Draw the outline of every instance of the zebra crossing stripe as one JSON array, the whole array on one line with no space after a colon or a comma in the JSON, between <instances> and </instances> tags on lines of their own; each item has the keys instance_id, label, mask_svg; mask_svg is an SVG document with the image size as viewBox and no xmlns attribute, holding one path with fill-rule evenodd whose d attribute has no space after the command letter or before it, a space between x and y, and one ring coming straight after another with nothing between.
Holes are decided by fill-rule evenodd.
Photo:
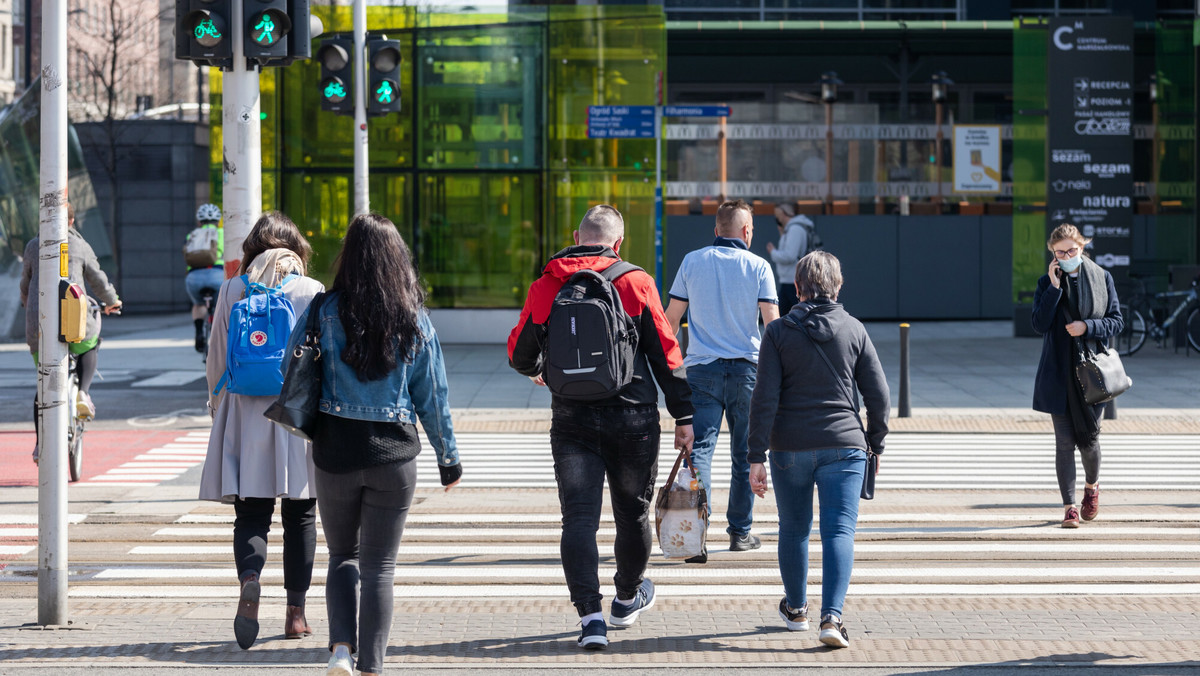
<instances>
[{"instance_id":1,"label":"zebra crossing stripe","mask_svg":"<svg viewBox=\"0 0 1200 676\"><path fill-rule=\"evenodd\" d=\"M1047 596L1125 596L1200 595L1200 583L1088 583L1008 583L1004 584L890 583L850 583L847 595L853 597L924 597L935 596L982 597ZM565 603L569 596L566 584L470 585L414 585L396 585L397 594L405 598L549 598L560 599ZM74 598L109 598L144 599L149 598L222 599L236 600L237 596L236 584L219 586L152 586L74 585L67 594ZM776 602L783 591L782 584L671 584L656 587L656 594L670 598L738 597L766 597ZM266 598L285 598L286 592L281 585L263 586L262 596ZM325 585L313 585L309 590L309 598L323 598ZM606 597L614 597L615 588L602 585L601 592ZM810 586L808 593L811 597L820 597L820 587Z\"/></svg>"},{"instance_id":2,"label":"zebra crossing stripe","mask_svg":"<svg viewBox=\"0 0 1200 676\"><path fill-rule=\"evenodd\" d=\"M1072 582L1083 576L1095 582L1134 579L1143 581L1167 578L1200 579L1200 567L1082 566L1066 569L1041 566L1017 567L878 567L857 565L852 575L856 580L905 578L924 579L988 578L1003 580L1012 578ZM397 580L495 579L500 578L562 580L563 569L557 565L535 566L518 565L466 566L399 565L394 572ZM140 567L107 568L91 575L80 575L81 579L104 580L143 579L236 580L236 568ZM722 579L776 581L780 574L777 565L760 568L726 568L652 565L645 574L656 580ZM262 571L260 579L283 580L283 569L267 568ZM599 572L600 579L611 579L616 571L615 567L601 565ZM324 580L327 572L323 566L314 566L312 578ZM820 581L822 574L819 569L809 571L809 581Z\"/></svg>"},{"instance_id":3,"label":"zebra crossing stripe","mask_svg":"<svg viewBox=\"0 0 1200 676\"><path fill-rule=\"evenodd\" d=\"M860 542L855 544L855 554L973 554L1006 553L1043 554L1107 554L1126 553L1149 554L1200 554L1200 544L1168 542L1164 543L1093 542L1064 541L1051 543L1033 542L973 542L968 545L961 543L926 542L916 543ZM401 542L398 555L405 557L418 556L541 556L558 558L560 549L557 544L490 545L468 544L440 545L411 544ZM171 544L167 545L136 545L129 550L129 555L170 556L228 554L231 545L189 545ZM777 553L776 543L763 543L761 549L754 551L764 553ZM815 541L809 544L810 553L821 552L821 545ZM282 545L268 545L268 553L282 553ZM709 547L710 554L730 551L726 547ZM319 543L316 551L328 554L328 550Z\"/></svg>"}]
</instances>

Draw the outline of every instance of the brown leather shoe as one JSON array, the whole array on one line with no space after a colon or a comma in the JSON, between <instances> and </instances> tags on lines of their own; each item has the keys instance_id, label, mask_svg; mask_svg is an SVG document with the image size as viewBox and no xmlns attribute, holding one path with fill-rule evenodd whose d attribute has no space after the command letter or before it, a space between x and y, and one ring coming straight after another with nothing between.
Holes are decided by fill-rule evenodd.
<instances>
[{"instance_id":1,"label":"brown leather shoe","mask_svg":"<svg viewBox=\"0 0 1200 676\"><path fill-rule=\"evenodd\" d=\"M1081 506L1081 518L1085 521L1092 521L1098 515L1099 507L1099 491L1098 486L1095 489L1085 487L1084 495Z\"/></svg>"},{"instance_id":2,"label":"brown leather shoe","mask_svg":"<svg viewBox=\"0 0 1200 676\"><path fill-rule=\"evenodd\" d=\"M257 575L250 575L241 582L241 589L239 603L234 622L234 631L238 645L243 649L248 649L254 644L259 630L258 615L260 594L261 590Z\"/></svg>"},{"instance_id":3,"label":"brown leather shoe","mask_svg":"<svg viewBox=\"0 0 1200 676\"><path fill-rule=\"evenodd\" d=\"M288 605L286 609L285 630L285 637L288 639L299 639L312 634L312 631L307 623L305 616L303 607Z\"/></svg>"}]
</instances>

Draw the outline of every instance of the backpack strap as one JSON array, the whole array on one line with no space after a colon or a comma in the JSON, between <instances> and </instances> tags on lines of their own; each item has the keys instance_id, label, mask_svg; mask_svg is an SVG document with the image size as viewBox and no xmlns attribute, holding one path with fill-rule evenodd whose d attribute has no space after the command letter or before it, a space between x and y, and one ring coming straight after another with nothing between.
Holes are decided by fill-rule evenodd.
<instances>
[{"instance_id":1,"label":"backpack strap","mask_svg":"<svg viewBox=\"0 0 1200 676\"><path fill-rule=\"evenodd\" d=\"M615 282L618 278L633 271L642 270L642 268L627 261L619 260L599 273L611 283Z\"/></svg>"}]
</instances>

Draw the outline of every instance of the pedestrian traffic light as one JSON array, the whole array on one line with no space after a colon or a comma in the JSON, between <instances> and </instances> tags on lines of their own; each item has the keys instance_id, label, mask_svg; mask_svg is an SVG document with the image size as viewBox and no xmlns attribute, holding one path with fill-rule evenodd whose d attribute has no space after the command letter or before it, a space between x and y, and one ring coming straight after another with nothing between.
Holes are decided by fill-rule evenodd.
<instances>
[{"instance_id":1,"label":"pedestrian traffic light","mask_svg":"<svg viewBox=\"0 0 1200 676\"><path fill-rule=\"evenodd\" d=\"M371 115L383 115L401 111L400 88L401 44L399 40L390 40L385 37L371 38L368 42L368 66L367 112Z\"/></svg>"},{"instance_id":2,"label":"pedestrian traffic light","mask_svg":"<svg viewBox=\"0 0 1200 676\"><path fill-rule=\"evenodd\" d=\"M312 57L311 43L313 38L318 37L323 31L323 24L319 18L311 14L310 0L288 0L288 14L292 23L292 30L287 34L288 47L287 52L288 56L282 65L289 65L297 60L306 60Z\"/></svg>"},{"instance_id":3,"label":"pedestrian traffic light","mask_svg":"<svg viewBox=\"0 0 1200 676\"><path fill-rule=\"evenodd\" d=\"M292 21L288 14L288 0L243 0L243 19L244 53L247 59L260 65L269 65L273 62L286 60L288 56L289 40L286 39L292 28Z\"/></svg>"},{"instance_id":4,"label":"pedestrian traffic light","mask_svg":"<svg viewBox=\"0 0 1200 676\"><path fill-rule=\"evenodd\" d=\"M232 44L229 32L229 22L231 6L230 0L176 0L176 23L175 34L177 59L194 61L198 65L207 65L225 68L232 67Z\"/></svg>"},{"instance_id":5,"label":"pedestrian traffic light","mask_svg":"<svg viewBox=\"0 0 1200 676\"><path fill-rule=\"evenodd\" d=\"M323 40L316 54L321 67L320 93L322 109L340 114L353 116L354 112L353 81L354 61L353 55L354 43L352 38L339 37Z\"/></svg>"}]
</instances>

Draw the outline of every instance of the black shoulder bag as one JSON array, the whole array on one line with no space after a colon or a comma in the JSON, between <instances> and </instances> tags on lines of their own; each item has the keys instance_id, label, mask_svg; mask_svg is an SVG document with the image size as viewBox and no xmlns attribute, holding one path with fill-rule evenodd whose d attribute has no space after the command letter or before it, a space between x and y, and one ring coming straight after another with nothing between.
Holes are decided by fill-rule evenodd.
<instances>
[{"instance_id":1,"label":"black shoulder bag","mask_svg":"<svg viewBox=\"0 0 1200 676\"><path fill-rule=\"evenodd\" d=\"M857 421L864 435L864 440L869 446L869 441L859 413L858 398L854 391L848 389L836 369L819 343L813 339L803 327L787 319L787 322L799 329L813 345L829 369L835 380L849 399ZM869 500L874 498L875 484L875 476L878 470L878 455L869 449L866 449L867 459L862 487L860 491L860 499Z\"/></svg>"},{"instance_id":2,"label":"black shoulder bag","mask_svg":"<svg viewBox=\"0 0 1200 676\"><path fill-rule=\"evenodd\" d=\"M1126 373L1119 355L1116 349L1108 349L1099 338L1092 341L1094 347L1089 345L1085 337L1071 337L1075 353L1074 374L1084 400L1088 405L1096 405L1108 402L1128 390L1132 385L1132 381ZM1068 315L1075 321L1083 321L1070 293L1067 293L1064 299ZM1064 278L1062 284L1069 284Z\"/></svg>"},{"instance_id":3,"label":"black shoulder bag","mask_svg":"<svg viewBox=\"0 0 1200 676\"><path fill-rule=\"evenodd\" d=\"M322 369L319 339L321 334L320 323L320 310L326 295L322 292L316 295L310 303L304 341L295 348L285 376L281 391L276 401L264 412L264 416L283 427L292 434L310 442L319 414L319 406L322 390Z\"/></svg>"}]
</instances>

